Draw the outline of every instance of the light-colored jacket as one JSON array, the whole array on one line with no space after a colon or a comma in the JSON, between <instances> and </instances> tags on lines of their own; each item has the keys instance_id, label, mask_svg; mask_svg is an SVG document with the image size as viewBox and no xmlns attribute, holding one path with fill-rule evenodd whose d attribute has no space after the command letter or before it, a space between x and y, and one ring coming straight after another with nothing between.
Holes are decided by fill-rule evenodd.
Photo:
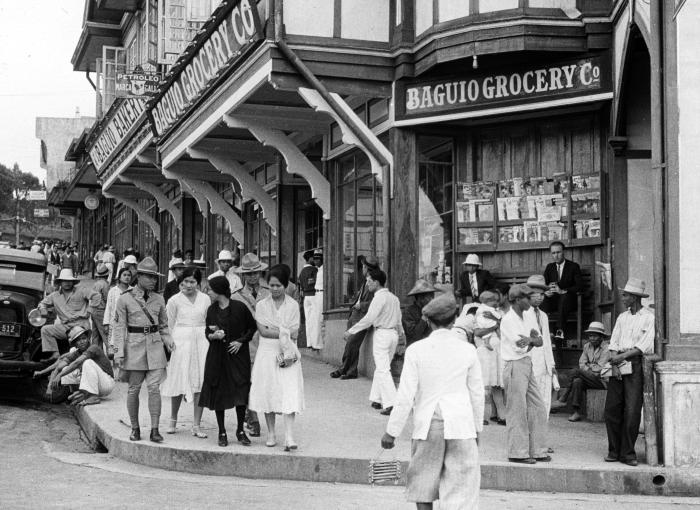
<instances>
[{"instance_id":1,"label":"light-colored jacket","mask_svg":"<svg viewBox=\"0 0 700 510\"><path fill-rule=\"evenodd\" d=\"M480 367L475 347L462 339L455 331L440 329L434 331L426 338L409 346L406 350L401 380L396 401L387 426L387 432L394 437L398 437L403 429L410 412L413 410L414 429L412 435L413 439L426 440L432 418L438 405L444 422L444 439L472 439L483 429L484 389Z\"/></svg>"},{"instance_id":2,"label":"light-colored jacket","mask_svg":"<svg viewBox=\"0 0 700 510\"><path fill-rule=\"evenodd\" d=\"M533 368L533 372L536 376L546 374L551 375L555 367L555 363L553 355L551 337L549 327L549 320L547 314L541 310L532 307L523 313L530 314L533 322L537 325L543 340L543 345L539 347L533 347L531 354ZM539 322L536 320L539 314Z\"/></svg>"},{"instance_id":3,"label":"light-colored jacket","mask_svg":"<svg viewBox=\"0 0 700 510\"><path fill-rule=\"evenodd\" d=\"M164 300L161 295L154 292L149 293L148 302L144 301L143 291L137 286L124 292L117 300L113 329L114 355L116 359L123 358L123 369L128 370L151 370L165 368L167 363L164 348L164 339L170 341L166 308ZM158 327L158 331L153 333L128 333L128 326L149 327L152 323L146 315L139 303L145 306Z\"/></svg>"}]
</instances>

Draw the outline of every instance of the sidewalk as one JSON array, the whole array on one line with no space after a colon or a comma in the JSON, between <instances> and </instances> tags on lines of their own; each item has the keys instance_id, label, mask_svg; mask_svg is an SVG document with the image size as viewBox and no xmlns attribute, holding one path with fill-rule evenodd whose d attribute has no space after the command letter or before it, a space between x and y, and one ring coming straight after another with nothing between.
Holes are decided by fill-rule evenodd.
<instances>
[{"instance_id":1,"label":"sidewalk","mask_svg":"<svg viewBox=\"0 0 700 510\"><path fill-rule=\"evenodd\" d=\"M365 378L343 381L328 377L333 367L304 357L303 364L307 410L296 419L295 434L300 449L292 454L283 452L283 425L281 417L277 420L278 445L273 448L266 447L264 419L262 437L252 439L253 445L245 448L235 441L235 411L226 412L230 445L226 448L217 447L217 433L213 411L205 410L203 427L209 438L199 440L190 434L193 406L182 403L177 434L164 434L170 413L170 402L164 398L160 429L166 439L163 444L148 442L149 422L145 386L142 392L140 413L143 441L133 443L128 440L130 429L125 403L126 384L119 383L113 394L99 405L78 409L76 414L89 439L94 443L101 443L112 455L133 462L177 471L258 478L354 483L367 483L368 460L380 454L379 444L387 419L371 408L368 398L371 381ZM660 495L700 495L700 471L648 467L642 463L637 468L602 462L606 451L606 435L603 423L569 423L563 413L550 418L549 445L555 452L551 463L526 466L506 462L506 428L493 424L485 427L480 446L483 489ZM410 421L395 449L382 455L405 461L410 458ZM644 457L643 436L636 445L642 461Z\"/></svg>"}]
</instances>

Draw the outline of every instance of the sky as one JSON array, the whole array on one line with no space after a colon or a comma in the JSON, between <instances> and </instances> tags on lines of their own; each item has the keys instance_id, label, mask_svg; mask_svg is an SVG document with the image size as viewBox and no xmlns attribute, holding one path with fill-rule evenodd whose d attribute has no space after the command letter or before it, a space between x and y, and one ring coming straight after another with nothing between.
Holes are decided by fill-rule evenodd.
<instances>
[{"instance_id":1,"label":"sky","mask_svg":"<svg viewBox=\"0 0 700 510\"><path fill-rule=\"evenodd\" d=\"M84 72L73 72L71 58L80 36L83 16L84 0L0 0L0 163L10 167L16 161L22 170L34 173L41 180L45 180L46 172L40 166L40 142L35 136L35 117L75 117L78 107L82 116L95 116L95 93L86 78Z\"/></svg>"}]
</instances>

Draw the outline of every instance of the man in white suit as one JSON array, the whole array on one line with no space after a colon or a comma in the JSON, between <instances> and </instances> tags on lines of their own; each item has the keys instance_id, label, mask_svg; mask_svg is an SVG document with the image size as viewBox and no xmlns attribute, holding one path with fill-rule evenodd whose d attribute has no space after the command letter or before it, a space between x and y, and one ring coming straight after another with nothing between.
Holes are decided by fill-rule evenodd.
<instances>
[{"instance_id":1,"label":"man in white suit","mask_svg":"<svg viewBox=\"0 0 700 510\"><path fill-rule=\"evenodd\" d=\"M484 391L480 367L475 348L451 329L456 315L457 305L453 293L438 296L427 304L422 311L432 331L428 337L409 346L405 353L403 371L396 401L381 443L383 448L393 448L396 437L401 434L409 414L413 409L412 455L407 474L407 499L416 503L418 510L432 510L434 501L439 499L441 510L464 510L478 508L480 473L478 454L478 436L483 427Z\"/></svg>"}]
</instances>

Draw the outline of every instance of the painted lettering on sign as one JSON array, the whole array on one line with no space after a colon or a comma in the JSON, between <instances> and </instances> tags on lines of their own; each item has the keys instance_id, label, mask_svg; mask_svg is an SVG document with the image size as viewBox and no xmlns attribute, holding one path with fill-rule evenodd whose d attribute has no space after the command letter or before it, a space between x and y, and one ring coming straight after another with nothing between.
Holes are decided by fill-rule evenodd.
<instances>
[{"instance_id":1,"label":"painted lettering on sign","mask_svg":"<svg viewBox=\"0 0 700 510\"><path fill-rule=\"evenodd\" d=\"M262 38L260 23L257 10L248 0L241 0L226 14L204 43L199 46L194 55L184 66L177 77L150 111L156 136L160 136L168 130L197 99L204 90L226 69L241 58L254 43Z\"/></svg>"},{"instance_id":2,"label":"painted lettering on sign","mask_svg":"<svg viewBox=\"0 0 700 510\"><path fill-rule=\"evenodd\" d=\"M101 172L111 157L138 121L145 110L145 100L139 99L125 99L111 117L106 122L101 132L89 150L89 154L98 174Z\"/></svg>"},{"instance_id":3,"label":"painted lettering on sign","mask_svg":"<svg viewBox=\"0 0 700 510\"><path fill-rule=\"evenodd\" d=\"M429 113L448 111L461 111L467 109L511 101L548 98L572 93L581 94L597 92L610 89L611 84L609 66L604 64L602 57L592 57L571 63L552 65L506 73L476 75L468 78L405 85L403 89L404 95L400 103L403 111L397 111L397 117L407 117Z\"/></svg>"}]
</instances>

